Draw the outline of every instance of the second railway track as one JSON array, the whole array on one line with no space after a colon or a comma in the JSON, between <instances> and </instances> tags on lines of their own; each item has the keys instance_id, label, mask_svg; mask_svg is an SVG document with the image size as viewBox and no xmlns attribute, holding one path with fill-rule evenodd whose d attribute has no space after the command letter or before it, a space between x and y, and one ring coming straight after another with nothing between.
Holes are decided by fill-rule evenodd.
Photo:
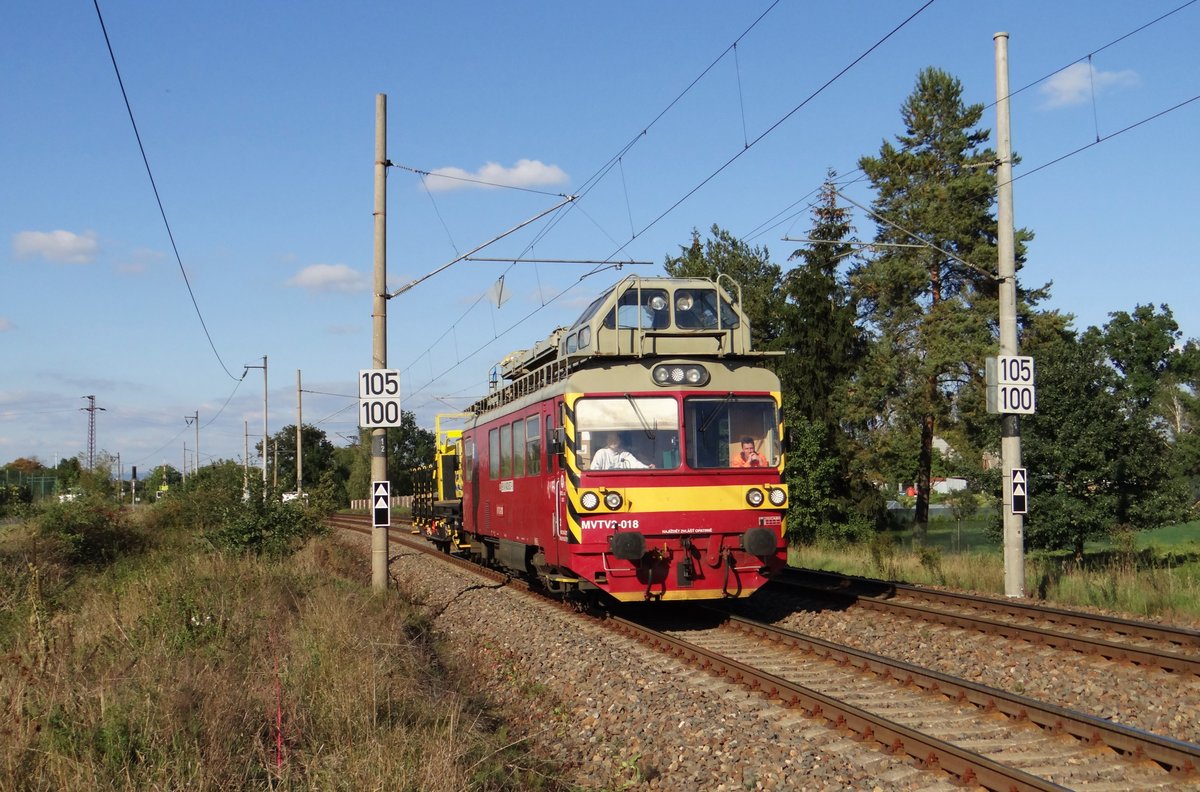
<instances>
[{"instance_id":1,"label":"second railway track","mask_svg":"<svg viewBox=\"0 0 1200 792\"><path fill-rule=\"evenodd\" d=\"M1004 601L966 594L810 570L788 570L774 585L797 589L814 596L827 598L893 615L900 615L920 621L935 622L1112 660L1200 676L1200 631L1019 602Z\"/></svg>"},{"instance_id":2,"label":"second railway track","mask_svg":"<svg viewBox=\"0 0 1200 792\"><path fill-rule=\"evenodd\" d=\"M701 629L694 624L643 624L612 618L606 623L661 651L761 692L775 706L800 707L811 717L855 734L861 741L878 743L885 752L908 754L917 764L953 775L959 782L994 789L1087 789L1170 788L1195 784L1200 746L1109 723L1103 719L999 691L953 677L725 614ZM668 612L657 608L656 618Z\"/></svg>"}]
</instances>

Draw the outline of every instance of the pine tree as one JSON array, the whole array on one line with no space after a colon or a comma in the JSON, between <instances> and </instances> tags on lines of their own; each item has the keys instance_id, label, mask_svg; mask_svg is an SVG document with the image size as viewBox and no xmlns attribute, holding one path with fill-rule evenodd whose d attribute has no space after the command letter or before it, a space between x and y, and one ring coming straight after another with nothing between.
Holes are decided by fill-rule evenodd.
<instances>
[{"instance_id":1,"label":"pine tree","mask_svg":"<svg viewBox=\"0 0 1200 792\"><path fill-rule=\"evenodd\" d=\"M894 463L875 472L886 481L910 471L917 481L916 526L921 540L927 523L935 432L944 431L954 422L958 392L978 379L984 358L995 350L994 325L998 314L996 280L986 272L995 270L994 151L984 148L990 131L976 127L982 116L983 105L964 105L960 81L937 69L928 67L919 74L915 89L900 108L905 130L895 145L885 140L877 157L863 157L859 162L877 193L872 207L877 219L878 256L851 269L852 290L873 334L870 350L854 386L853 415L871 431L862 438L879 460ZM1023 233L1018 236L1018 263L1022 255Z\"/></svg>"},{"instance_id":2,"label":"pine tree","mask_svg":"<svg viewBox=\"0 0 1200 792\"><path fill-rule=\"evenodd\" d=\"M812 213L811 246L795 251L789 259L799 263L783 276L783 293L786 300L780 344L788 353L777 365L782 384L785 413L791 436L787 468L791 504L788 517L788 535L791 542L852 538L867 529L872 518L881 515L882 502L872 485L852 473L852 454L841 421L843 393L864 349L862 335L856 324L856 309L839 270L854 248L847 240L852 231L848 210L838 205L832 170Z\"/></svg>"}]
</instances>

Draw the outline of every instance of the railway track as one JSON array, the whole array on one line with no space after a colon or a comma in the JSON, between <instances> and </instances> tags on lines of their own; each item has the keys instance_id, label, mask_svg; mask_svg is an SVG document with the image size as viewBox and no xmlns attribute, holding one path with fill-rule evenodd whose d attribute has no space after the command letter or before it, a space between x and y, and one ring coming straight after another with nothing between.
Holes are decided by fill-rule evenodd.
<instances>
[{"instance_id":1,"label":"railway track","mask_svg":"<svg viewBox=\"0 0 1200 792\"><path fill-rule=\"evenodd\" d=\"M1195 781L1200 761L1200 746L1154 735L1097 718L751 620L714 612L711 625L694 623L685 628L616 620L631 635L707 671L719 673L762 692L767 698L803 709L807 714L822 717L854 732L860 739L877 741L891 751L902 751L926 764L952 773L963 783L978 784L990 789L1135 789L1170 788Z\"/></svg>"},{"instance_id":2,"label":"railway track","mask_svg":"<svg viewBox=\"0 0 1200 792\"><path fill-rule=\"evenodd\" d=\"M914 620L938 623L1099 657L1173 672L1200 675L1200 631L1012 601L1006 601L904 584L873 580L820 571L787 569L772 585L811 595Z\"/></svg>"},{"instance_id":3,"label":"railway track","mask_svg":"<svg viewBox=\"0 0 1200 792\"><path fill-rule=\"evenodd\" d=\"M773 705L797 708L892 754L906 755L925 768L950 774L959 782L991 789L1088 789L1173 788L1196 783L1200 746L1163 737L895 661L714 610L698 617L696 609L687 610L689 623L681 624L679 608L669 625L655 622L669 611L658 607L648 619L609 618L605 625L709 674L718 674L763 694ZM338 527L370 534L366 520L340 517L330 522ZM436 556L499 580L507 576L434 551ZM395 541L429 550L428 544L393 529Z\"/></svg>"}]
</instances>

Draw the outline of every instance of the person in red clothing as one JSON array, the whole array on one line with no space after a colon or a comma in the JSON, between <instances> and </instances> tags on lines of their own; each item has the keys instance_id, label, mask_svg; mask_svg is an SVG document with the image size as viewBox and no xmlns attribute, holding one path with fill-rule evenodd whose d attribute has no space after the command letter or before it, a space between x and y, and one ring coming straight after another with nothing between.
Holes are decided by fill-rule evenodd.
<instances>
[{"instance_id":1,"label":"person in red clothing","mask_svg":"<svg viewBox=\"0 0 1200 792\"><path fill-rule=\"evenodd\" d=\"M763 466L764 461L755 448L754 440L750 437L743 437L740 442L741 446L741 450L731 461L731 467L739 468L744 467L758 467Z\"/></svg>"}]
</instances>

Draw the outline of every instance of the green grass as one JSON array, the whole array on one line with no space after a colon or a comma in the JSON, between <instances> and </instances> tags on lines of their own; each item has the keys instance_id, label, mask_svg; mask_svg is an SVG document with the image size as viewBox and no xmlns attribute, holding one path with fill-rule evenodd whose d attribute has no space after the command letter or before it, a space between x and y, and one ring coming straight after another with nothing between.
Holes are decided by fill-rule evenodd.
<instances>
[{"instance_id":1,"label":"green grass","mask_svg":"<svg viewBox=\"0 0 1200 792\"><path fill-rule=\"evenodd\" d=\"M1025 565L1025 591L1028 596L1066 606L1090 606L1200 625L1200 520L1119 538L1088 544L1081 564L1068 552L1028 552ZM913 548L911 529L879 535L870 545L790 547L790 565L920 584L944 585L963 590L1002 595L1005 590L1003 560L1000 545L987 537L983 523L964 521L962 527L951 521L933 521L929 527L929 542L925 549Z\"/></svg>"}]
</instances>

